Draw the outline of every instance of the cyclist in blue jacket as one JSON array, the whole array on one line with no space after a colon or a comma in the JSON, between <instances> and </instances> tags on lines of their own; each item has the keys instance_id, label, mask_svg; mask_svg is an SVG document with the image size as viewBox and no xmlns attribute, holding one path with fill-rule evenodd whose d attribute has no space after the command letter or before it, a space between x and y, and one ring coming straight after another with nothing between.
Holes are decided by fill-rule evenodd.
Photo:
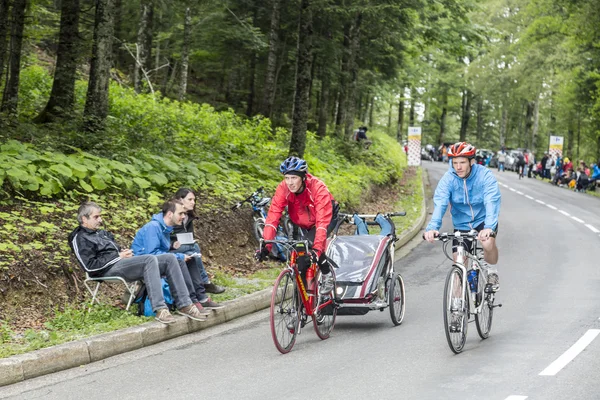
<instances>
[{"instance_id":1,"label":"cyclist in blue jacket","mask_svg":"<svg viewBox=\"0 0 600 400\"><path fill-rule=\"evenodd\" d=\"M465 142L459 142L449 147L448 156L451 161L450 167L438 183L434 196L434 212L424 235L425 240L433 242L442 224L442 219L449 204L451 205L451 212L454 229L463 232L468 232L473 229L479 232L478 238L482 244L484 252L484 265L488 270L488 283L493 291L498 291L499 283L497 268L488 266L497 264L498 258L498 249L496 245L496 240L492 233L496 233L498 229L498 219L501 200L501 196L497 181L492 172L488 169L475 163L475 147Z\"/></svg>"}]
</instances>

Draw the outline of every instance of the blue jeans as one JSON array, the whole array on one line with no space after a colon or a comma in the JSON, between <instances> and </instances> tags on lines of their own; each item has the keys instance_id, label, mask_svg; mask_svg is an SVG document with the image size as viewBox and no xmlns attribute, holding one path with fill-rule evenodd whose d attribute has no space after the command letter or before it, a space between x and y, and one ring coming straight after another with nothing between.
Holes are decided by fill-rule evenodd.
<instances>
[{"instance_id":1,"label":"blue jeans","mask_svg":"<svg viewBox=\"0 0 600 400\"><path fill-rule=\"evenodd\" d=\"M188 255L195 253L201 253L201 249L197 243L191 244L183 244L177 249L172 250L169 252L176 253L182 253ZM202 261L201 257L194 256L190 262L190 264L194 263L199 271L201 281L205 284L210 282L209 278Z\"/></svg>"}]
</instances>

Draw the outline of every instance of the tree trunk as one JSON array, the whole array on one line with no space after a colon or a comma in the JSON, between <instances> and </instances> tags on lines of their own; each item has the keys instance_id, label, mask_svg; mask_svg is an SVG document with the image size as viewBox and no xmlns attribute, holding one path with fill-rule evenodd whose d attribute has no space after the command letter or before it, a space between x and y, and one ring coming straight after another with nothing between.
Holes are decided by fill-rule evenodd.
<instances>
[{"instance_id":1,"label":"tree trunk","mask_svg":"<svg viewBox=\"0 0 600 400\"><path fill-rule=\"evenodd\" d=\"M469 90L465 89L463 91L461 111L461 121L460 136L459 140L462 142L466 141L469 119L470 121L471 94Z\"/></svg>"},{"instance_id":2,"label":"tree trunk","mask_svg":"<svg viewBox=\"0 0 600 400\"><path fill-rule=\"evenodd\" d=\"M539 94L536 98L534 105L533 120L533 126L530 144L530 149L535 152L537 144L537 139L539 127Z\"/></svg>"},{"instance_id":3,"label":"tree trunk","mask_svg":"<svg viewBox=\"0 0 600 400\"><path fill-rule=\"evenodd\" d=\"M86 101L83 115L84 121L83 129L88 132L95 132L103 129L106 118L108 114L108 105L113 32L114 14L114 0L97 0L95 18L92 55Z\"/></svg>"},{"instance_id":4,"label":"tree trunk","mask_svg":"<svg viewBox=\"0 0 600 400\"><path fill-rule=\"evenodd\" d=\"M36 118L35 122L42 123L51 122L57 119L61 119L70 115L73 108L75 96L74 92L81 39L79 32L80 0L61 0L61 16L58 48L57 53L57 58L52 89L49 100L45 108Z\"/></svg>"},{"instance_id":5,"label":"tree trunk","mask_svg":"<svg viewBox=\"0 0 600 400\"><path fill-rule=\"evenodd\" d=\"M134 60L135 64L134 71L134 89L136 93L140 93L142 89L143 81L145 74L149 69L151 50L153 35L153 7L152 0L142 0L140 3L140 20L137 38L136 60Z\"/></svg>"},{"instance_id":6,"label":"tree trunk","mask_svg":"<svg viewBox=\"0 0 600 400\"><path fill-rule=\"evenodd\" d=\"M373 117L374 112L375 96L372 96L371 98L369 112L369 126L372 126L374 118Z\"/></svg>"},{"instance_id":7,"label":"tree trunk","mask_svg":"<svg viewBox=\"0 0 600 400\"><path fill-rule=\"evenodd\" d=\"M526 101L526 113L525 118L524 131L522 136L524 148L525 147L529 146L530 142L532 128L533 124L534 102Z\"/></svg>"},{"instance_id":8,"label":"tree trunk","mask_svg":"<svg viewBox=\"0 0 600 400\"><path fill-rule=\"evenodd\" d=\"M25 24L25 12L27 4L27 0L15 0L12 9L12 27L11 31L8 79L4 92L0 111L10 114L16 114L18 103L18 95L20 72L21 51L22 47L24 26Z\"/></svg>"},{"instance_id":9,"label":"tree trunk","mask_svg":"<svg viewBox=\"0 0 600 400\"><path fill-rule=\"evenodd\" d=\"M317 133L319 137L323 138L326 136L327 124L327 117L329 105L328 104L329 100L330 82L329 74L326 68L324 68L324 71L321 84L321 95L320 106L318 112L318 126Z\"/></svg>"},{"instance_id":10,"label":"tree trunk","mask_svg":"<svg viewBox=\"0 0 600 400\"><path fill-rule=\"evenodd\" d=\"M409 118L409 125L410 127L414 126L415 122L415 92L414 88L411 87L410 95L411 97L410 103Z\"/></svg>"},{"instance_id":11,"label":"tree trunk","mask_svg":"<svg viewBox=\"0 0 600 400\"><path fill-rule=\"evenodd\" d=\"M184 100L187 89L187 83L189 60L190 43L191 29L191 12L190 7L187 7L185 12L184 27L183 43L181 65L181 75L179 97L180 102Z\"/></svg>"},{"instance_id":12,"label":"tree trunk","mask_svg":"<svg viewBox=\"0 0 600 400\"><path fill-rule=\"evenodd\" d=\"M337 109L335 132L336 136L340 137L342 133L346 119L347 95L348 91L347 85L350 65L349 64L350 60L351 44L350 36L351 28L351 23L344 24L344 32L343 49L341 69L340 77L338 111Z\"/></svg>"},{"instance_id":13,"label":"tree trunk","mask_svg":"<svg viewBox=\"0 0 600 400\"><path fill-rule=\"evenodd\" d=\"M303 157L306 144L306 139L307 121L309 105L309 92L311 77L310 78L312 57L312 17L309 0L301 0L300 9L300 15L298 33L296 76L296 86L295 91L292 121L292 130L289 155L294 155L299 157Z\"/></svg>"},{"instance_id":14,"label":"tree trunk","mask_svg":"<svg viewBox=\"0 0 600 400\"><path fill-rule=\"evenodd\" d=\"M263 99L261 107L261 112L266 118L271 118L275 91L275 76L277 68L277 52L279 45L279 36L278 34L280 22L280 16L281 0L273 0L273 6L271 14L271 19L269 39L269 49L263 95Z\"/></svg>"},{"instance_id":15,"label":"tree trunk","mask_svg":"<svg viewBox=\"0 0 600 400\"><path fill-rule=\"evenodd\" d=\"M351 137L353 132L356 104L356 96L358 81L358 65L357 60L360 49L360 31L362 19L362 14L359 13L354 22L351 31L351 42L349 58L349 78L346 113L345 130L345 137Z\"/></svg>"},{"instance_id":16,"label":"tree trunk","mask_svg":"<svg viewBox=\"0 0 600 400\"><path fill-rule=\"evenodd\" d=\"M6 61L7 43L7 36L9 28L8 16L9 14L9 0L0 0L0 84L2 81L2 79Z\"/></svg>"},{"instance_id":17,"label":"tree trunk","mask_svg":"<svg viewBox=\"0 0 600 400\"><path fill-rule=\"evenodd\" d=\"M257 56L254 52L251 56L249 72L248 78L250 82L247 103L246 115L250 118L253 114L254 110L253 111L254 106L255 90L255 83L256 61Z\"/></svg>"},{"instance_id":18,"label":"tree trunk","mask_svg":"<svg viewBox=\"0 0 600 400\"><path fill-rule=\"evenodd\" d=\"M442 95L442 112L440 118L440 130L438 140L438 142L440 145L444 143L445 137L445 132L447 112L448 98L448 96L447 89L444 89L444 91Z\"/></svg>"},{"instance_id":19,"label":"tree trunk","mask_svg":"<svg viewBox=\"0 0 600 400\"><path fill-rule=\"evenodd\" d=\"M404 91L403 89L399 102L398 107L398 116L397 137L397 142L402 143L403 128L404 120L404 112L405 104L404 95Z\"/></svg>"},{"instance_id":20,"label":"tree trunk","mask_svg":"<svg viewBox=\"0 0 600 400\"><path fill-rule=\"evenodd\" d=\"M507 130L508 114L508 107L505 101L502 105L502 115L501 119L500 138L500 146L503 147L506 145L506 134Z\"/></svg>"},{"instance_id":21,"label":"tree trunk","mask_svg":"<svg viewBox=\"0 0 600 400\"><path fill-rule=\"evenodd\" d=\"M483 135L483 99L480 95L478 98L477 105L477 121L476 134L477 142L479 143Z\"/></svg>"}]
</instances>

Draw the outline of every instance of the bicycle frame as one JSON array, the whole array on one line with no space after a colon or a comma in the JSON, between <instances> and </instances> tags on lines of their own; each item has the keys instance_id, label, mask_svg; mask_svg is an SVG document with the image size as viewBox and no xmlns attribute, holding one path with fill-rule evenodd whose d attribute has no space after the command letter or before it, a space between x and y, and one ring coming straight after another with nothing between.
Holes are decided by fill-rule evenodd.
<instances>
[{"instance_id":1,"label":"bicycle frame","mask_svg":"<svg viewBox=\"0 0 600 400\"><path fill-rule=\"evenodd\" d=\"M294 245L298 243L303 243L307 249L308 247L308 241L293 241L271 240L264 240L263 243L279 244L286 247L290 253L289 261L285 268L292 272L295 278L296 284L299 289L300 298L305 311L308 316L313 316L316 310L320 310L334 303L334 299L330 299L323 303L320 303L322 297L318 295L317 279L318 267L316 263L311 263L311 264L307 271L311 269L313 278L311 282L307 282L305 286L302 276L297 266L297 260L298 256L304 256L304 254L300 254ZM314 292L309 293L309 289ZM310 288L307 290L306 286Z\"/></svg>"},{"instance_id":2,"label":"bicycle frame","mask_svg":"<svg viewBox=\"0 0 600 400\"><path fill-rule=\"evenodd\" d=\"M464 244L465 239L459 236L461 232L456 232L457 237L455 237L459 242L457 246L456 260L453 265L461 269L462 275L462 284L463 292L468 291L471 303L474 307L470 314L478 314L481 312L484 302L480 302L477 306L476 298L477 292L470 291L467 279L467 271L472 269L478 271L479 278L483 274L482 269L477 256L477 239L473 238L473 254L465 249Z\"/></svg>"}]
</instances>

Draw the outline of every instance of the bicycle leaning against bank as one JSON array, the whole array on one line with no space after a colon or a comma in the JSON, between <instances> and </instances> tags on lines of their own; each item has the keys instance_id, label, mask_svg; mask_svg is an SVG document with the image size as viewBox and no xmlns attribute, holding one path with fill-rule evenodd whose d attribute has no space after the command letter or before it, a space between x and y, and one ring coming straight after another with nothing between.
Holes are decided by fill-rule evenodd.
<instances>
[{"instance_id":1,"label":"bicycle leaning against bank","mask_svg":"<svg viewBox=\"0 0 600 400\"><path fill-rule=\"evenodd\" d=\"M495 303L495 294L487 283L487 270L480 265L483 257L483 249L478 246L477 231L473 230L467 233L457 231L453 233L441 233L435 238L443 242L443 252L453 263L446 279L444 292L443 309L444 324L447 341L450 348L456 354L460 353L463 349L466 341L468 324L472 315L474 318L479 336L483 339L488 338L491 330L494 308L503 306ZM453 240L456 244L456 261L453 260L452 253L448 253L448 246L452 247Z\"/></svg>"},{"instance_id":2,"label":"bicycle leaning against bank","mask_svg":"<svg viewBox=\"0 0 600 400\"><path fill-rule=\"evenodd\" d=\"M270 312L270 326L273 340L276 347L283 354L288 353L294 346L297 336L301 330L308 322L308 317L312 318L313 326L318 337L323 340L328 338L334 326L337 313L337 305L335 301L335 274L332 267L331 273L334 279L333 288L327 292L322 291L323 284L322 275L316 263L311 262L305 272L300 271L298 261L300 257L309 257L309 242L296 240L281 239L277 240L261 240L261 247L268 243L284 246L289 256L286 266L281 272L275 282L272 293Z\"/></svg>"}]
</instances>

